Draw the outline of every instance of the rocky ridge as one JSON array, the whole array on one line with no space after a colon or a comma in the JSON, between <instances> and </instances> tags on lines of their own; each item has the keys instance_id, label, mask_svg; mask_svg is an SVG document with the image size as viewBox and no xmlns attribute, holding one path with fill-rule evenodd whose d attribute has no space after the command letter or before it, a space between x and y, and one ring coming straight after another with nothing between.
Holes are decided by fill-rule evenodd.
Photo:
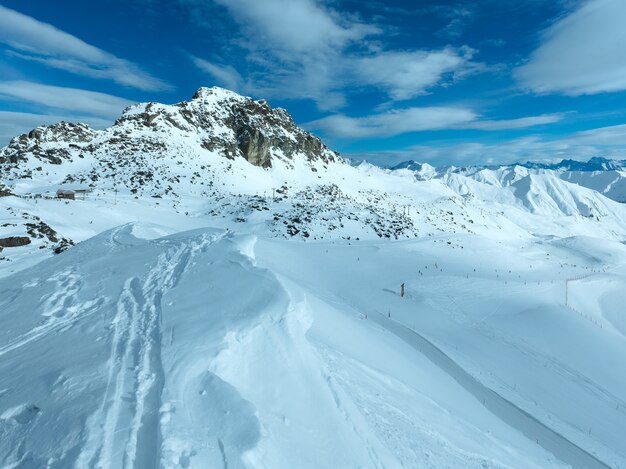
<instances>
[{"instance_id":1,"label":"rocky ridge","mask_svg":"<svg viewBox=\"0 0 626 469\"><path fill-rule=\"evenodd\" d=\"M97 156L105 150L112 157L122 157L132 152L166 153L173 146L172 133L184 137L208 151L217 153L229 159L242 157L252 164L264 168L271 167L275 159L292 160L297 154L304 155L309 161L342 162L341 158L322 143L320 139L298 127L286 110L279 108L273 110L265 100L254 100L220 88L200 88L191 100L172 105L167 105L153 102L136 104L127 108L111 128L101 131L93 130L86 125L63 122L47 126L42 126L12 139L8 146L0 151L0 164L12 165L19 169L21 163L33 158L45 163L58 164L76 157Z\"/></svg>"}]
</instances>

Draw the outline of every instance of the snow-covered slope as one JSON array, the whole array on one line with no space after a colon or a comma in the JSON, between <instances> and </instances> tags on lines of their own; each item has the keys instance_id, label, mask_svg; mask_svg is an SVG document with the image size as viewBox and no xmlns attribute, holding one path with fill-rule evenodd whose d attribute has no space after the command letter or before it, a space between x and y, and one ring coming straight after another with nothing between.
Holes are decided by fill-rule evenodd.
<instances>
[{"instance_id":1,"label":"snow-covered slope","mask_svg":"<svg viewBox=\"0 0 626 469\"><path fill-rule=\"evenodd\" d=\"M286 112L218 88L201 88L190 101L172 105L153 103L130 106L112 128L97 132L79 124L59 123L16 138L0 154L0 239L27 240L28 244L3 248L0 257L0 466L12 468L120 467L379 468L463 468L626 467L623 430L626 426L626 324L622 312L626 288L626 206L559 176L553 168L439 169L413 163L390 171L364 163L354 167L295 124ZM47 198L61 188L77 190L75 200Z\"/></svg>"},{"instance_id":2,"label":"snow-covered slope","mask_svg":"<svg viewBox=\"0 0 626 469\"><path fill-rule=\"evenodd\" d=\"M599 249L595 240L578 239L529 244L522 250L470 235L397 243L292 243L203 229L152 240L154 227L127 224L82 243L55 258L15 274L0 285L0 377L2 404L0 416L0 461L7 467L272 467L561 467L561 460L576 467L620 467L626 462L621 429L626 425L624 355L626 327L616 308L623 300L626 247L612 243ZM586 313L560 306L565 278L592 273L575 287L572 305ZM578 298L596 298L602 306L586 309ZM399 282L407 282L405 299L397 295Z\"/></svg>"}]
</instances>

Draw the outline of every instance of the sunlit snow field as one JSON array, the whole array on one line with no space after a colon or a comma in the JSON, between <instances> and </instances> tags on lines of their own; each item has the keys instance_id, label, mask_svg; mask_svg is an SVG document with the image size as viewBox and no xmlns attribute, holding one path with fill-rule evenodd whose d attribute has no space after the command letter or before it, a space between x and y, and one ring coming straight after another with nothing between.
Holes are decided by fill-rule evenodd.
<instances>
[{"instance_id":1,"label":"sunlit snow field","mask_svg":"<svg viewBox=\"0 0 626 469\"><path fill-rule=\"evenodd\" d=\"M263 234L262 229L216 220L217 228L201 228L211 219L174 212L163 202L149 206L124 195L87 201L11 201L29 211L40 210L85 241L55 257L33 247L16 248L13 261L3 263L0 287L0 454L6 467L118 467L122 465L180 467L562 467L620 467L626 464L626 365L626 325L622 306L626 298L626 246L620 242L583 235L565 237L520 235L520 228L497 232L437 234L406 240L280 240Z\"/></svg>"}]
</instances>

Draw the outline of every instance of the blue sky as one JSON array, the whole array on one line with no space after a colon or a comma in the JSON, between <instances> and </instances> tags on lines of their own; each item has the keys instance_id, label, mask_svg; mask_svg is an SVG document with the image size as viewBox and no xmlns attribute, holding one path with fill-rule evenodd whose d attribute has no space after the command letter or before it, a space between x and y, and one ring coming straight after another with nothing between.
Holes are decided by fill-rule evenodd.
<instances>
[{"instance_id":1,"label":"blue sky","mask_svg":"<svg viewBox=\"0 0 626 469\"><path fill-rule=\"evenodd\" d=\"M0 0L0 144L35 126L64 119L83 121L99 129L111 124L127 104L138 101L178 102L190 98L199 86L222 86L288 109L298 123L322 137L330 146L348 156L390 165L410 158L435 165L493 163L531 160L586 159L592 156L626 158L626 2L622 0L485 0L473 2L447 1L319 0L101 0L97 2Z\"/></svg>"}]
</instances>

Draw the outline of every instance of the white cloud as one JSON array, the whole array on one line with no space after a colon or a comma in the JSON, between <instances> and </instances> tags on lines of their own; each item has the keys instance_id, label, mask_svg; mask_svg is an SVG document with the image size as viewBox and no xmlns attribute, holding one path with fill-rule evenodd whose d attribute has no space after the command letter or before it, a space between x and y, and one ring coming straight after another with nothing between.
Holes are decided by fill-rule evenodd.
<instances>
[{"instance_id":1,"label":"white cloud","mask_svg":"<svg viewBox=\"0 0 626 469\"><path fill-rule=\"evenodd\" d=\"M218 65L192 55L191 58L193 63L201 70L210 74L220 85L237 92L241 92L243 89L244 80L235 68L229 65Z\"/></svg>"},{"instance_id":2,"label":"white cloud","mask_svg":"<svg viewBox=\"0 0 626 469\"><path fill-rule=\"evenodd\" d=\"M81 116L58 114L37 114L20 112L0 111L0 147L6 145L14 137L27 132L41 125L46 125L56 123L62 121L80 122L85 123L94 128L104 128L111 125L114 121L91 116Z\"/></svg>"},{"instance_id":3,"label":"white cloud","mask_svg":"<svg viewBox=\"0 0 626 469\"><path fill-rule=\"evenodd\" d=\"M626 146L626 124L616 125L593 129L579 132L573 135L569 140L576 143L588 143L594 145L621 145Z\"/></svg>"},{"instance_id":4,"label":"white cloud","mask_svg":"<svg viewBox=\"0 0 626 469\"><path fill-rule=\"evenodd\" d=\"M340 114L330 116L305 124L306 128L321 130L330 135L341 137L366 137L389 136L410 132L448 128L475 120L476 116L472 111L460 108L442 107L425 107L421 108L412 108L391 111L380 114L357 118L347 116Z\"/></svg>"},{"instance_id":5,"label":"white cloud","mask_svg":"<svg viewBox=\"0 0 626 469\"><path fill-rule=\"evenodd\" d=\"M345 49L364 40L369 36L381 33L377 27L363 24L351 18L329 9L315 0L266 0L262 2L255 0L214 0L226 8L237 23L242 27L245 37L237 42L247 50L247 59L250 71L246 81L245 91L260 96L293 99L309 98L315 101L320 109L335 109L345 104L343 89L348 82L346 74L350 67L346 67ZM208 71L214 77L214 71Z\"/></svg>"},{"instance_id":6,"label":"white cloud","mask_svg":"<svg viewBox=\"0 0 626 469\"><path fill-rule=\"evenodd\" d=\"M436 7L442 15L449 19L449 23L436 34L453 39L459 38L463 33L468 23L474 16L474 12L465 5L454 5L450 6L446 6Z\"/></svg>"},{"instance_id":7,"label":"white cloud","mask_svg":"<svg viewBox=\"0 0 626 469\"><path fill-rule=\"evenodd\" d=\"M20 58L41 63L51 67L90 77L110 80L122 85L145 90L160 90L169 88L169 85L146 72L132 62L125 60L91 45L70 34L60 30L55 27L0 5L0 42L4 43L13 49L12 54Z\"/></svg>"},{"instance_id":8,"label":"white cloud","mask_svg":"<svg viewBox=\"0 0 626 469\"><path fill-rule=\"evenodd\" d=\"M474 67L471 61L472 49L465 47L426 51L385 51L380 41L384 39L384 30L377 25L365 24L353 16L333 10L330 2L314 0L213 0L218 4L223 5L243 30L243 36L233 43L245 48L248 70L243 91L260 96L299 99L306 98L314 100L320 109L328 110L337 109L345 105L348 95L366 86L384 90L394 101L408 99L424 93L427 89L461 76ZM233 68L209 62L210 68L195 60L196 66L223 82L242 83L233 80L236 76ZM184 4L202 5L202 0L185 0Z\"/></svg>"},{"instance_id":9,"label":"white cloud","mask_svg":"<svg viewBox=\"0 0 626 469\"><path fill-rule=\"evenodd\" d=\"M502 120L484 120L476 122L471 128L483 130L494 130L519 129L555 123L561 121L564 116L562 113L555 113L536 116L532 116L514 119Z\"/></svg>"},{"instance_id":10,"label":"white cloud","mask_svg":"<svg viewBox=\"0 0 626 469\"><path fill-rule=\"evenodd\" d=\"M124 108L133 103L123 98L102 93L78 89L45 85L26 81L7 81L0 83L0 98L8 99L31 103L38 106L77 113L83 113L104 118L115 118L119 116Z\"/></svg>"},{"instance_id":11,"label":"white cloud","mask_svg":"<svg viewBox=\"0 0 626 469\"><path fill-rule=\"evenodd\" d=\"M460 51L448 48L438 51L389 52L385 52L355 60L353 68L359 80L365 83L383 86L393 100L402 100L409 99L425 92L426 89L440 82L445 75L461 71L471 58L472 52L468 49Z\"/></svg>"},{"instance_id":12,"label":"white cloud","mask_svg":"<svg viewBox=\"0 0 626 469\"><path fill-rule=\"evenodd\" d=\"M563 114L551 114L504 120L483 120L473 110L457 107L414 107L399 110L395 110L363 117L351 117L341 114L332 115L305 124L306 128L323 131L328 135L339 137L356 138L390 136L412 132L447 129L467 129L490 130L518 129L557 122L562 119Z\"/></svg>"},{"instance_id":13,"label":"white cloud","mask_svg":"<svg viewBox=\"0 0 626 469\"><path fill-rule=\"evenodd\" d=\"M214 0L229 10L235 20L246 27L252 28L256 43L259 39L265 44L279 50L292 51L305 54L313 54L330 52L335 48L342 48L348 43L359 40L368 35L379 32L378 28L351 21L325 8L314 0L265 0L261 2L257 0Z\"/></svg>"},{"instance_id":14,"label":"white cloud","mask_svg":"<svg viewBox=\"0 0 626 469\"><path fill-rule=\"evenodd\" d=\"M560 93L572 96L626 90L626 28L623 23L626 18L626 2L622 0L592 0L585 3L575 11L557 22L543 34L542 43L532 54L528 62L513 72L522 85L538 93Z\"/></svg>"}]
</instances>

